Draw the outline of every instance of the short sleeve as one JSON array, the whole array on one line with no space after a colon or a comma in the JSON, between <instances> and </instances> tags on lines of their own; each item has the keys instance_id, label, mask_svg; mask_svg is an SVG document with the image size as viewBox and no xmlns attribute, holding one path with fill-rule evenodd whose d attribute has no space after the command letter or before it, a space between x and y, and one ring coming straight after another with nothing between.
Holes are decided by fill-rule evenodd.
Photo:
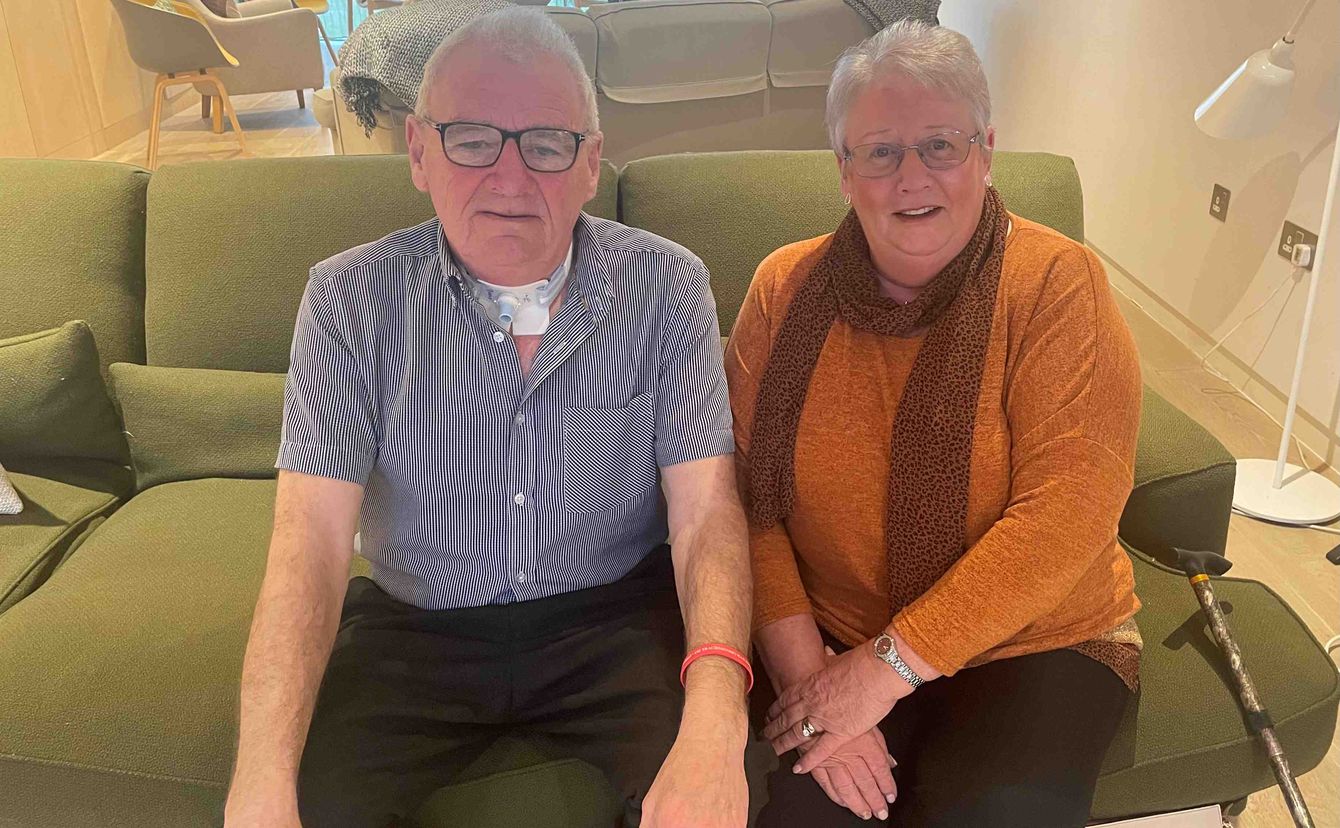
<instances>
[{"instance_id":1,"label":"short sleeve","mask_svg":"<svg viewBox=\"0 0 1340 828\"><path fill-rule=\"evenodd\" d=\"M373 400L347 334L329 294L329 279L314 272L301 299L291 350L290 368L286 377L282 437L276 468L364 485L376 461L377 447Z\"/></svg>"},{"instance_id":2,"label":"short sleeve","mask_svg":"<svg viewBox=\"0 0 1340 828\"><path fill-rule=\"evenodd\" d=\"M669 300L660 357L660 372L656 408L656 446L658 465L663 468L681 463L733 453L734 447L730 408L717 315L707 270L700 261L695 260L673 275L674 292Z\"/></svg>"}]
</instances>

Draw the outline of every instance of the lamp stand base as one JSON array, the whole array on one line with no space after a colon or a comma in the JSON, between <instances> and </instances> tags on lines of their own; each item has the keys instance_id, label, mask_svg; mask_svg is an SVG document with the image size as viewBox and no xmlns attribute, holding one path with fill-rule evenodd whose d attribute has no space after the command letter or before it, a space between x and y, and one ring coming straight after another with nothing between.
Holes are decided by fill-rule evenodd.
<instances>
[{"instance_id":1,"label":"lamp stand base","mask_svg":"<svg viewBox=\"0 0 1340 828\"><path fill-rule=\"evenodd\" d=\"M1236 472L1233 507L1249 516L1276 523L1299 525L1325 524L1340 518L1340 487L1322 475L1293 464L1286 464L1282 487L1274 488L1273 483L1276 461L1261 459L1239 459L1236 464Z\"/></svg>"}]
</instances>

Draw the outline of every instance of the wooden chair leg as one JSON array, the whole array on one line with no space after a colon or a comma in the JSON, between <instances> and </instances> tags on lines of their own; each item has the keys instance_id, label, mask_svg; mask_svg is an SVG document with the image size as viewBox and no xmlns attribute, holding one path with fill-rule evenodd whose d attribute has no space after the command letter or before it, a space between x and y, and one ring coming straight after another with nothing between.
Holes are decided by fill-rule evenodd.
<instances>
[{"instance_id":1,"label":"wooden chair leg","mask_svg":"<svg viewBox=\"0 0 1340 828\"><path fill-rule=\"evenodd\" d=\"M228 117L235 132L242 152L246 152L246 144L244 135L230 98L223 84L218 78L211 75L211 79L218 90L221 106Z\"/></svg>"},{"instance_id":2,"label":"wooden chair leg","mask_svg":"<svg viewBox=\"0 0 1340 828\"><path fill-rule=\"evenodd\" d=\"M223 134L223 112L221 106L213 106L211 129L214 134Z\"/></svg>"},{"instance_id":3,"label":"wooden chair leg","mask_svg":"<svg viewBox=\"0 0 1340 828\"><path fill-rule=\"evenodd\" d=\"M305 93L303 89L296 90L298 102L300 109L305 109Z\"/></svg>"},{"instance_id":4,"label":"wooden chair leg","mask_svg":"<svg viewBox=\"0 0 1340 828\"><path fill-rule=\"evenodd\" d=\"M160 135L160 121L162 113L162 106L166 88L168 84L168 77L160 74L157 78L154 90L154 101L152 109L148 148L147 166L151 170L156 169Z\"/></svg>"},{"instance_id":5,"label":"wooden chair leg","mask_svg":"<svg viewBox=\"0 0 1340 828\"><path fill-rule=\"evenodd\" d=\"M211 117L211 108L212 96L208 95L202 95L201 102L201 119L207 119Z\"/></svg>"}]
</instances>

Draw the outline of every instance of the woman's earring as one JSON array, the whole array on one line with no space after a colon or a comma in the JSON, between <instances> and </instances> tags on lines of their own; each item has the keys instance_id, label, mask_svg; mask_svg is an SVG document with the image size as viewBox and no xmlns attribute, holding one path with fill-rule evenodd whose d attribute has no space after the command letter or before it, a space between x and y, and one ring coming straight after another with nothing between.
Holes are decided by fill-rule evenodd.
<instances>
[{"instance_id":1,"label":"woman's earring","mask_svg":"<svg viewBox=\"0 0 1340 828\"><path fill-rule=\"evenodd\" d=\"M850 194L844 193L843 199L845 204L849 206L851 203L851 198Z\"/></svg>"},{"instance_id":2,"label":"woman's earring","mask_svg":"<svg viewBox=\"0 0 1340 828\"><path fill-rule=\"evenodd\" d=\"M984 180L986 186L990 187L993 183L991 174L988 172L985 177Z\"/></svg>"}]
</instances>

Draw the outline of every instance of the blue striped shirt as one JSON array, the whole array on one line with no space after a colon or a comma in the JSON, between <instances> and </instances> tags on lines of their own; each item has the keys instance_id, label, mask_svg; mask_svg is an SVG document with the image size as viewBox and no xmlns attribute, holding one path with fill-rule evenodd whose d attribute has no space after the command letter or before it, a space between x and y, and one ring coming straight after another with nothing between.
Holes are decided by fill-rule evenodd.
<instances>
[{"instance_id":1,"label":"blue striped shirt","mask_svg":"<svg viewBox=\"0 0 1340 828\"><path fill-rule=\"evenodd\" d=\"M668 536L666 512L659 485L661 468L732 452L733 439L717 318L706 269L699 258L677 244L638 229L581 214L574 230L574 257L566 293L525 377L512 339L491 320L464 283L437 219L334 256L313 268L298 313L286 385L282 442L276 467L364 485L360 544L377 583L396 599L427 609L457 608L535 599L616 581Z\"/></svg>"}]
</instances>

